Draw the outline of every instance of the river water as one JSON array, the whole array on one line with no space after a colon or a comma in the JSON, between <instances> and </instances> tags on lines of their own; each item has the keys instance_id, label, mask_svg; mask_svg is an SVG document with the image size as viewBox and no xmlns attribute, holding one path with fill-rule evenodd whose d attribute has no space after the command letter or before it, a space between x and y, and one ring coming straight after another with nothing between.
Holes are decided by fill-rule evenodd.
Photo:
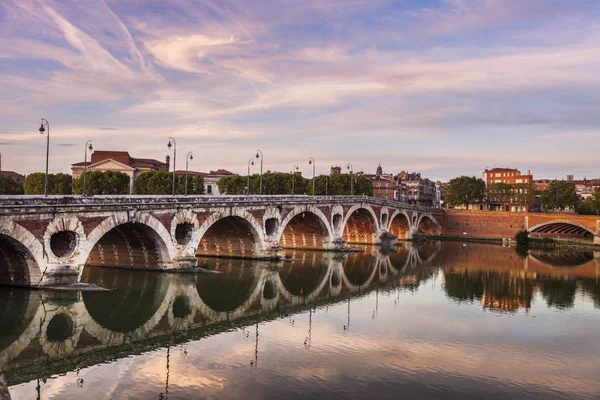
<instances>
[{"instance_id":1,"label":"river water","mask_svg":"<svg viewBox=\"0 0 600 400\"><path fill-rule=\"evenodd\" d=\"M220 274L176 274L89 267L84 270L83 280L116 290L106 293L68 293L0 288L0 368L12 399L95 399L118 398L157 399L213 399L400 398L409 399L600 399L600 256L590 252L557 252L520 255L513 250L492 245L432 242L420 245L406 245L392 251L367 246L362 254L334 255L322 252L288 251L293 260L280 263L214 259L200 260Z\"/></svg>"}]
</instances>

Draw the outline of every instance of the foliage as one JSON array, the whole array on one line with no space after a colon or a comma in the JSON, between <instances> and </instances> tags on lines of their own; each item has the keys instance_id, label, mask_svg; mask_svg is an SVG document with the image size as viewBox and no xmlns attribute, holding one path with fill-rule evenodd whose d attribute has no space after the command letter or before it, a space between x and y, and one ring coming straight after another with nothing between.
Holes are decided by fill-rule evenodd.
<instances>
[{"instance_id":1,"label":"foliage","mask_svg":"<svg viewBox=\"0 0 600 400\"><path fill-rule=\"evenodd\" d=\"M129 194L129 176L124 173L113 171L88 171L86 174L86 195L110 195ZM73 181L73 192L77 194L82 194L83 188L83 175Z\"/></svg>"},{"instance_id":2,"label":"foliage","mask_svg":"<svg viewBox=\"0 0 600 400\"><path fill-rule=\"evenodd\" d=\"M22 183L17 183L12 179L8 176L0 175L0 195L14 195L23 194L23 187Z\"/></svg>"},{"instance_id":3,"label":"foliage","mask_svg":"<svg viewBox=\"0 0 600 400\"><path fill-rule=\"evenodd\" d=\"M490 184L487 190L487 196L488 202L496 202L505 205L510 203L512 192L513 194L513 187L508 184L500 182Z\"/></svg>"},{"instance_id":4,"label":"foliage","mask_svg":"<svg viewBox=\"0 0 600 400\"><path fill-rule=\"evenodd\" d=\"M51 195L65 195L72 194L72 179L71 175L60 173L56 174L48 174L48 193ZM44 194L45 184L45 173L34 173L27 175L23 183L23 189L25 194L32 195L40 195Z\"/></svg>"},{"instance_id":5,"label":"foliage","mask_svg":"<svg viewBox=\"0 0 600 400\"><path fill-rule=\"evenodd\" d=\"M445 196L446 202L450 207L463 206L467 209L469 204L481 202L484 198L486 189L485 182L480 178L463 176L450 180L446 188L446 194Z\"/></svg>"},{"instance_id":6,"label":"foliage","mask_svg":"<svg viewBox=\"0 0 600 400\"><path fill-rule=\"evenodd\" d=\"M600 216L600 188L595 190L593 195L589 197L579 204L576 210L576 212L580 214L591 215L596 215Z\"/></svg>"},{"instance_id":7,"label":"foliage","mask_svg":"<svg viewBox=\"0 0 600 400\"><path fill-rule=\"evenodd\" d=\"M535 192L535 186L531 183L520 183L512 186L511 197L511 204L521 206L533 205L534 198Z\"/></svg>"},{"instance_id":8,"label":"foliage","mask_svg":"<svg viewBox=\"0 0 600 400\"><path fill-rule=\"evenodd\" d=\"M226 176L220 179L217 183L218 188L220 193L228 195L237 195L246 194L247 178L239 175L229 175L231 176ZM249 193L257 193L252 190ZM254 174L250 179L254 178ZM252 189L252 181L251 183L251 189Z\"/></svg>"},{"instance_id":9,"label":"foliage","mask_svg":"<svg viewBox=\"0 0 600 400\"><path fill-rule=\"evenodd\" d=\"M545 210L556 210L573 209L577 207L579 201L574 183L562 181L556 181L551 183L542 193L542 204Z\"/></svg>"},{"instance_id":10,"label":"foliage","mask_svg":"<svg viewBox=\"0 0 600 400\"><path fill-rule=\"evenodd\" d=\"M193 176L195 177L188 176L188 194L201 195L205 193L204 178L200 175ZM183 191L185 194L185 176L183 176L181 180L180 188L183 184Z\"/></svg>"},{"instance_id":11,"label":"foliage","mask_svg":"<svg viewBox=\"0 0 600 400\"><path fill-rule=\"evenodd\" d=\"M63 173L58 173L53 176L53 183L52 187L51 194L55 194L59 195L61 194L65 195L73 193L72 186L72 175L67 174Z\"/></svg>"},{"instance_id":12,"label":"foliage","mask_svg":"<svg viewBox=\"0 0 600 400\"><path fill-rule=\"evenodd\" d=\"M530 242L529 231L523 229L521 230L515 234L515 239L517 243L517 247L520 248L526 248L529 246Z\"/></svg>"},{"instance_id":13,"label":"foliage","mask_svg":"<svg viewBox=\"0 0 600 400\"><path fill-rule=\"evenodd\" d=\"M320 175L315 177L315 189L316 195L351 195L351 174L332 174L330 175ZM370 178L363 176L354 176L355 180L354 185L354 195L360 195L373 196L373 185ZM312 195L312 180L307 183L308 194Z\"/></svg>"},{"instance_id":14,"label":"foliage","mask_svg":"<svg viewBox=\"0 0 600 400\"><path fill-rule=\"evenodd\" d=\"M33 173L26 176L23 182L24 193L28 195L39 195L44 194L45 184L45 173ZM49 193L52 186L52 175L48 176Z\"/></svg>"},{"instance_id":15,"label":"foliage","mask_svg":"<svg viewBox=\"0 0 600 400\"><path fill-rule=\"evenodd\" d=\"M472 273L467 271L461 272L446 270L444 273L444 289L448 297L459 302L472 302L481 299L484 293L485 286L483 272L476 272Z\"/></svg>"}]
</instances>

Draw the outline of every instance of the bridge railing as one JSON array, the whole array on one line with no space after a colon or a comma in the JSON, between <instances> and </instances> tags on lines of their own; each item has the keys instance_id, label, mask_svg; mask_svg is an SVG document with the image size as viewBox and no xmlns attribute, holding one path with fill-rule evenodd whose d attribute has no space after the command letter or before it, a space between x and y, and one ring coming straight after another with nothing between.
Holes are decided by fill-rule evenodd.
<instances>
[{"instance_id":1,"label":"bridge railing","mask_svg":"<svg viewBox=\"0 0 600 400\"><path fill-rule=\"evenodd\" d=\"M368 196L331 196L283 195L238 195L232 196L202 195L187 196L179 195L175 196L167 195L118 195L82 196L73 195L71 196L0 196L0 215L20 213L37 213L60 209L71 212L82 211L131 208L141 209L223 207L266 205L344 204L353 203L360 203L434 213L441 213L442 209L377 198Z\"/></svg>"}]
</instances>

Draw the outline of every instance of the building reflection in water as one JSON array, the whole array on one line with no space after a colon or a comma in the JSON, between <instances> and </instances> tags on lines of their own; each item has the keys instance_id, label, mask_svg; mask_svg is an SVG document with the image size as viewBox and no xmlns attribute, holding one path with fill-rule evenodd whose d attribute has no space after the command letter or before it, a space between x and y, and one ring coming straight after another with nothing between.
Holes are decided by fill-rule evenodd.
<instances>
[{"instance_id":1,"label":"building reflection in water","mask_svg":"<svg viewBox=\"0 0 600 400\"><path fill-rule=\"evenodd\" d=\"M599 257L591 253L534 253L523 258L514 251L496 246L431 242L416 246L407 245L389 251L367 246L364 253L342 255L322 252L291 252L292 260L278 264L245 260L205 259L219 274L164 274L148 271L105 268L85 268L83 281L92 282L114 290L104 293L65 293L6 288L0 289L0 366L10 386L46 378L70 371L78 371L89 366L160 348L166 348L166 372L163 391L158 398L168 399L171 347L236 328L254 326L255 350L249 368L257 370L259 358L259 324L285 316L293 323L295 314L308 311L308 327L304 339L304 348L311 348L314 311L318 308L346 301L347 313L343 331L351 333L351 305L355 297L374 292L371 320L375 321L379 312L380 294L397 290L394 307L398 305L400 290L416 292L423 283L437 276L444 276L443 289L448 298L458 303L479 303L484 309L505 312L529 311L538 292L549 308L568 309L573 307L577 292L586 293L600 308Z\"/></svg>"}]
</instances>

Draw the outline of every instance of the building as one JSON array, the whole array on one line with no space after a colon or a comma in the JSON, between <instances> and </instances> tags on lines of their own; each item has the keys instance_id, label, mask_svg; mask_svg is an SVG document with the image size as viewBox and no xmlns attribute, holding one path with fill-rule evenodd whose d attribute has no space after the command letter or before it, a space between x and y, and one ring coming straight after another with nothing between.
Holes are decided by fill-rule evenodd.
<instances>
[{"instance_id":1,"label":"building","mask_svg":"<svg viewBox=\"0 0 600 400\"><path fill-rule=\"evenodd\" d=\"M384 174L381 165L379 165L376 170L376 174L361 174L368 178L372 181L373 189L373 197L389 200L396 200L396 183L393 178L393 174Z\"/></svg>"},{"instance_id":2,"label":"building","mask_svg":"<svg viewBox=\"0 0 600 400\"><path fill-rule=\"evenodd\" d=\"M169 171L170 156L165 157L167 161L163 162L153 159L137 158L131 157L127 151L93 151L90 162L80 162L71 165L73 179L79 178L83 173L86 166L88 171L112 171L126 173L130 178L130 195L134 192L134 183L136 178L141 174L145 172L156 171Z\"/></svg>"},{"instance_id":3,"label":"building","mask_svg":"<svg viewBox=\"0 0 600 400\"><path fill-rule=\"evenodd\" d=\"M217 184L220 179L226 176L235 175L231 172L223 169L219 169L215 171L211 170L209 173L193 171L188 171L188 176L192 177L194 176L201 175L204 180L205 194L210 195L220 195L219 189ZM177 170L176 173L179 176L184 176L187 172L184 170Z\"/></svg>"},{"instance_id":4,"label":"building","mask_svg":"<svg viewBox=\"0 0 600 400\"><path fill-rule=\"evenodd\" d=\"M399 187L397 191L400 196L398 200L412 204L416 204L426 206L433 206L436 200L436 187L434 182L427 178L422 178L421 173L414 172L410 173L403 171L396 175L396 182Z\"/></svg>"},{"instance_id":5,"label":"building","mask_svg":"<svg viewBox=\"0 0 600 400\"><path fill-rule=\"evenodd\" d=\"M13 171L0 171L0 176L5 176L11 179L16 183L21 183L24 181L25 177L25 176L20 174Z\"/></svg>"},{"instance_id":6,"label":"building","mask_svg":"<svg viewBox=\"0 0 600 400\"><path fill-rule=\"evenodd\" d=\"M495 168L490 170L486 169L483 173L483 179L488 187L489 186L494 183L505 183L511 185L519 184L524 183L533 183L533 177L528 169L527 175L522 175L520 171L516 169L504 168Z\"/></svg>"},{"instance_id":7,"label":"building","mask_svg":"<svg viewBox=\"0 0 600 400\"><path fill-rule=\"evenodd\" d=\"M533 206L534 200L533 193L528 192L534 189L522 185L535 185L531 172L528 170L526 175L522 174L518 169L504 168L495 168L490 170L485 169L482 176L488 190L486 202L488 210L495 211L520 212L527 212ZM509 185L513 188L507 193L502 193L490 191L491 184L501 183Z\"/></svg>"}]
</instances>

